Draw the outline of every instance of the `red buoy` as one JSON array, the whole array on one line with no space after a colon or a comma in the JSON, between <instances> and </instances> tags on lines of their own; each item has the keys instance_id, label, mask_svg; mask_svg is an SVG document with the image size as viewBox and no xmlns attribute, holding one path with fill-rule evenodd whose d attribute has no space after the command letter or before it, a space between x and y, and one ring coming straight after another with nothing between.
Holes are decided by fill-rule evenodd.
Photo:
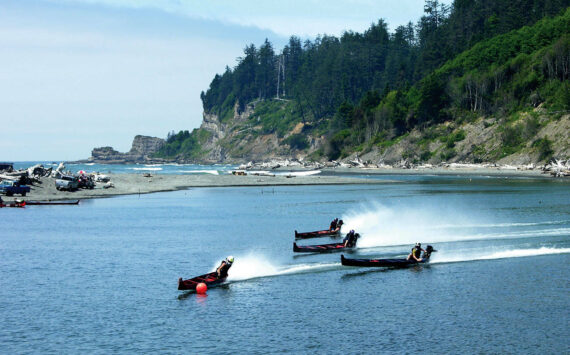
<instances>
[{"instance_id":1,"label":"red buoy","mask_svg":"<svg viewBox=\"0 0 570 355\"><path fill-rule=\"evenodd\" d=\"M196 292L199 294L205 294L207 290L207 285L204 283L199 283L196 287Z\"/></svg>"}]
</instances>

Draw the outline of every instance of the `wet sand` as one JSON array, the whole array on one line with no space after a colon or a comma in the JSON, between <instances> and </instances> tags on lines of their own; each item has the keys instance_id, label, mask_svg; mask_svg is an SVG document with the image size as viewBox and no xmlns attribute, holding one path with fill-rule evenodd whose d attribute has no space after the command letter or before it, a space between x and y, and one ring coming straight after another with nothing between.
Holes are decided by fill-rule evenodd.
<instances>
[{"instance_id":1,"label":"wet sand","mask_svg":"<svg viewBox=\"0 0 570 355\"><path fill-rule=\"evenodd\" d=\"M109 197L120 195L141 194L204 187L273 186L296 185L329 185L352 184L379 184L392 183L396 181L388 179L364 179L365 175L407 175L411 174L422 175L493 176L514 177L523 176L549 178L539 170L516 170L491 168L481 169L470 169L466 168L456 169L443 168L423 169L406 169L388 168L372 169L350 168L336 168L332 169L323 169L321 174L309 176L296 176L292 177L280 176L264 176L248 175L244 176L230 175L190 175L156 174L150 177L145 177L141 174L108 174L114 187L104 189L101 182L93 190L81 189L72 192L55 190L55 180L51 178L42 178L41 183L31 186L31 192L24 197L18 196L11 197L1 196L5 201L20 200L48 201L85 199Z\"/></svg>"}]
</instances>

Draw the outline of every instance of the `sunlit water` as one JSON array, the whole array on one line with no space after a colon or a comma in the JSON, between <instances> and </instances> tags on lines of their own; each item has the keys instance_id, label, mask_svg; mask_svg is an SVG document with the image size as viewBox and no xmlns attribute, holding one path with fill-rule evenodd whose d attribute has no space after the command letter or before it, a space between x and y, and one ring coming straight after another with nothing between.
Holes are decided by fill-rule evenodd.
<instances>
[{"instance_id":1,"label":"sunlit water","mask_svg":"<svg viewBox=\"0 0 570 355\"><path fill-rule=\"evenodd\" d=\"M0 209L0 352L5 353L275 353L460 353L568 353L570 291L570 184L564 180L519 178L391 176L370 178L400 180L391 184L370 185L209 188L85 201L78 206L29 206L24 209ZM353 228L362 234L357 250L347 257L403 257L417 240L437 248L430 265L406 269L385 269L342 267L339 254L293 254L293 230L306 231L324 228L337 215L345 221L344 231ZM230 253L236 257L226 285L208 290L206 297L176 290L178 277L189 278L212 270ZM303 240L298 244L329 243L330 238Z\"/></svg>"}]
</instances>

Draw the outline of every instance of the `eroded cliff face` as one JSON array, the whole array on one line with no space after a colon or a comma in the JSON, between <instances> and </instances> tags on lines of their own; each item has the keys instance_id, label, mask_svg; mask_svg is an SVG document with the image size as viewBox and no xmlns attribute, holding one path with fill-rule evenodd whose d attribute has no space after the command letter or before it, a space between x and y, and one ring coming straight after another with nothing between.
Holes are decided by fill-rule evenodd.
<instances>
[{"instance_id":1,"label":"eroded cliff face","mask_svg":"<svg viewBox=\"0 0 570 355\"><path fill-rule=\"evenodd\" d=\"M157 160L149 157L155 153L165 144L165 140L160 138L138 135L134 138L130 151L126 153L119 152L108 146L106 147L94 148L92 151L92 156L87 160L97 163L107 163L112 164L117 163L145 163Z\"/></svg>"},{"instance_id":2,"label":"eroded cliff face","mask_svg":"<svg viewBox=\"0 0 570 355\"><path fill-rule=\"evenodd\" d=\"M284 159L293 158L302 159L306 156L307 152L291 150L288 145L283 145L282 142L289 134L298 133L293 131L281 138L276 134L261 134L257 133L260 129L257 122L251 119L255 111L257 102L252 102L245 107L243 112L239 112L237 102L234 108L233 117L222 123L218 116L204 111L203 121L199 129L204 129L211 133L210 138L203 146L203 150L207 152L203 158L203 163L240 163L252 161L264 161L272 159ZM319 146L320 140L309 137L311 145L310 152Z\"/></svg>"},{"instance_id":3,"label":"eroded cliff face","mask_svg":"<svg viewBox=\"0 0 570 355\"><path fill-rule=\"evenodd\" d=\"M165 144L165 140L160 138L138 135L134 138L131 149L127 154L134 157L143 157L148 156L155 153Z\"/></svg>"},{"instance_id":4,"label":"eroded cliff face","mask_svg":"<svg viewBox=\"0 0 570 355\"><path fill-rule=\"evenodd\" d=\"M452 148L447 147L445 143L439 140L434 140L428 143L421 144L425 138L419 130L414 129L405 137L393 145L386 148L374 147L366 152L354 153L344 160L352 161L358 156L361 160L379 164L397 164L404 160L411 161L421 161L422 153L429 152L429 158L423 162L432 164L447 163L494 163L502 165L523 165L544 163L541 159L539 151L533 146L536 139L546 138L552 141L552 157L559 159L567 160L570 155L570 115L564 115L554 121L550 121L548 116L542 109L536 109L534 113L538 114L540 126L533 138L522 144L522 148L518 152L501 157L499 153L503 145L502 130L494 118L481 117L473 122L455 126L455 131L461 130L465 133L465 138L454 143ZM533 116L524 113L518 124L523 124ZM455 124L451 123L444 123L436 127L442 127ZM453 151L452 156L447 152Z\"/></svg>"}]
</instances>

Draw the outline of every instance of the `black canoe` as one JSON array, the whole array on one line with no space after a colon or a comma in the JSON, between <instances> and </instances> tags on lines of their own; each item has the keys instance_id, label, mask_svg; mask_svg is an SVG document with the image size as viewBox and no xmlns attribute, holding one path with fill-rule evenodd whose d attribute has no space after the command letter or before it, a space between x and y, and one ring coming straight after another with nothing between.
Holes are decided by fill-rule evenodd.
<instances>
[{"instance_id":1,"label":"black canoe","mask_svg":"<svg viewBox=\"0 0 570 355\"><path fill-rule=\"evenodd\" d=\"M295 230L295 239L307 239L312 238L325 237L329 236L332 237L336 237L340 236L340 227L336 230L332 231L328 230L324 230L309 232L300 233Z\"/></svg>"},{"instance_id":2,"label":"black canoe","mask_svg":"<svg viewBox=\"0 0 570 355\"><path fill-rule=\"evenodd\" d=\"M78 205L80 200L73 200L71 201L63 200L61 201L26 201L27 206L28 205Z\"/></svg>"},{"instance_id":3,"label":"black canoe","mask_svg":"<svg viewBox=\"0 0 570 355\"><path fill-rule=\"evenodd\" d=\"M207 274L195 277L190 279L184 280L181 278L179 278L178 283L178 290L196 290L197 285L200 283L205 283L209 288L222 283L227 279L225 278L218 279L216 272L212 272Z\"/></svg>"},{"instance_id":4,"label":"black canoe","mask_svg":"<svg viewBox=\"0 0 570 355\"><path fill-rule=\"evenodd\" d=\"M352 249L355 247L344 247L344 243L337 243L317 245L299 246L294 242L293 247L293 252L316 252L318 253L333 252Z\"/></svg>"},{"instance_id":5,"label":"black canoe","mask_svg":"<svg viewBox=\"0 0 570 355\"><path fill-rule=\"evenodd\" d=\"M355 259L345 258L344 255L341 255L341 264L345 266L375 267L393 267L400 268L407 267L415 265L422 264L429 262L431 252L435 252L431 246L427 246L426 253L420 262L413 260L407 260L406 258L400 259Z\"/></svg>"}]
</instances>

